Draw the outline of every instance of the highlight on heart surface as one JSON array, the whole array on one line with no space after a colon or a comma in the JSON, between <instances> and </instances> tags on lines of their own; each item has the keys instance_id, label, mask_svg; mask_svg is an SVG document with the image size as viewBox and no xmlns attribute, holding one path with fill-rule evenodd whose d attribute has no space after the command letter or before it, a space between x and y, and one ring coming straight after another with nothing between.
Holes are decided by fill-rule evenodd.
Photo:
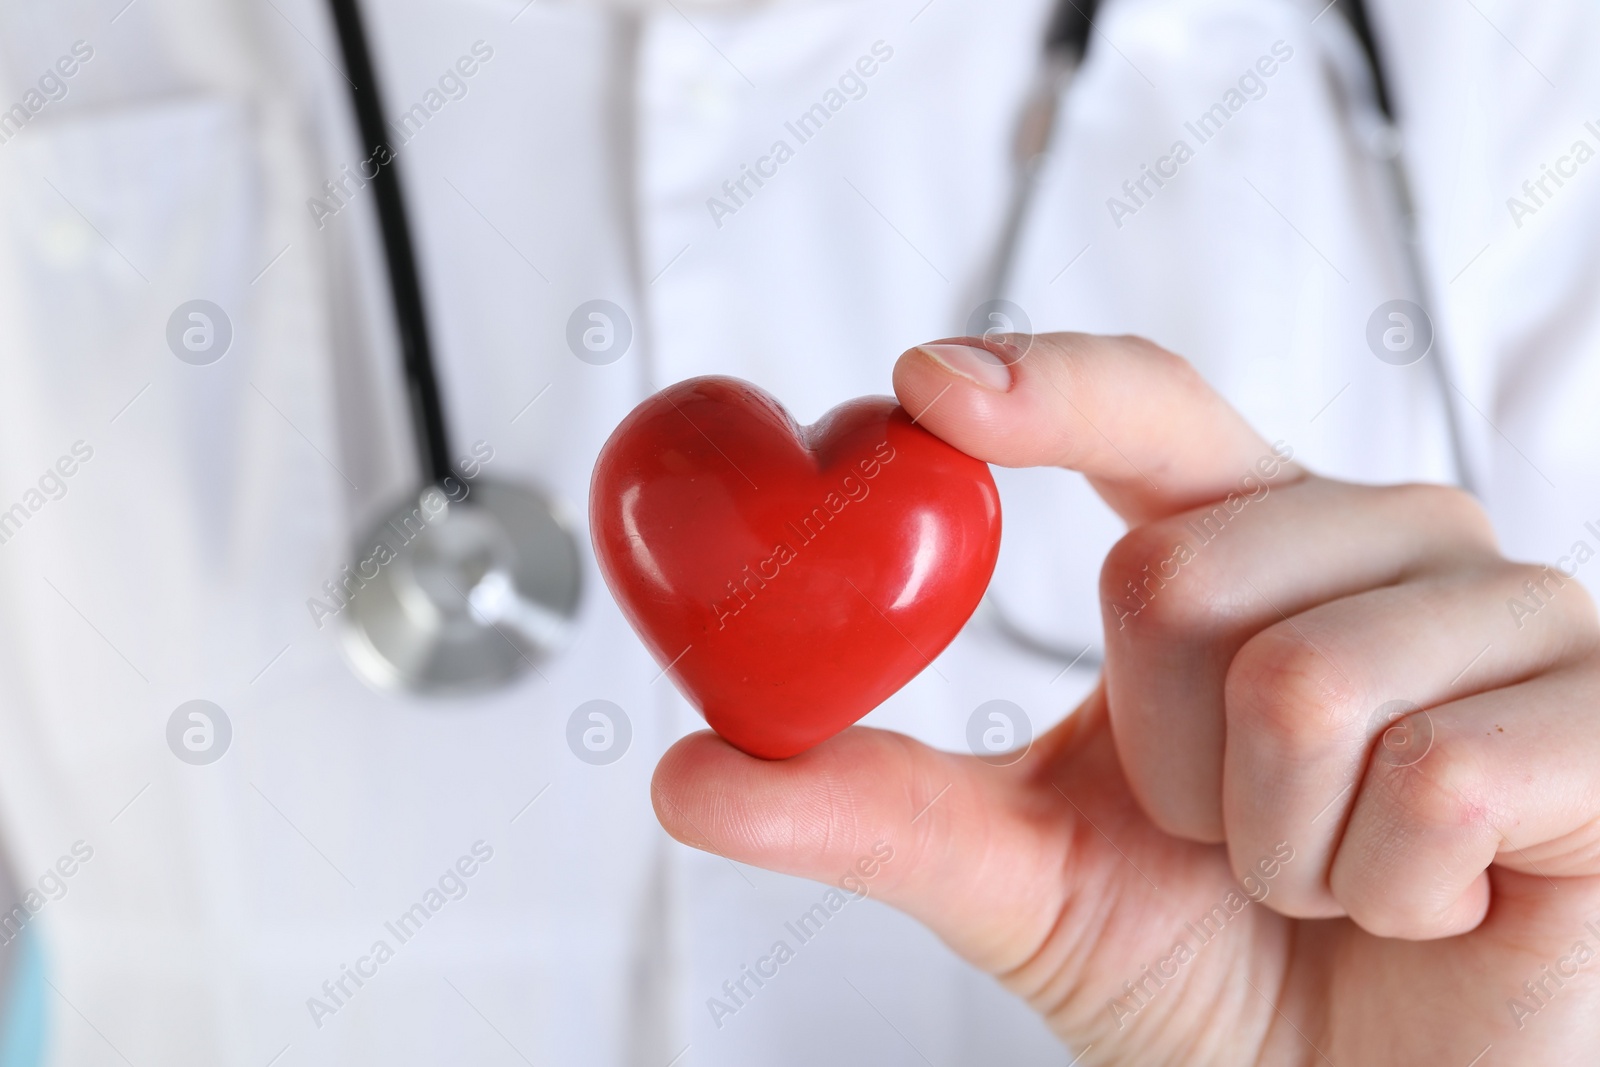
<instances>
[{"instance_id":1,"label":"highlight on heart surface","mask_svg":"<svg viewBox=\"0 0 1600 1067\"><path fill-rule=\"evenodd\" d=\"M812 748L865 715L930 664L968 620L988 586L1000 545L999 495L987 466L922 429L890 398L869 396L839 405L810 427L799 427L778 402L751 383L712 375L677 383L646 399L612 432L597 461L590 493L591 534L602 574L627 619L663 668L721 737L751 755L777 760Z\"/></svg>"}]
</instances>

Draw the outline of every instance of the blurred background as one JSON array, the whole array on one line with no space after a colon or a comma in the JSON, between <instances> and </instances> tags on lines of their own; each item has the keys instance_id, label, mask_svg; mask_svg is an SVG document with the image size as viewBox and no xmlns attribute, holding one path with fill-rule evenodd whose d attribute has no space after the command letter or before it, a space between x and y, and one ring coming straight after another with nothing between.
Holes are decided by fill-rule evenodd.
<instances>
[{"instance_id":1,"label":"blurred background","mask_svg":"<svg viewBox=\"0 0 1600 1067\"><path fill-rule=\"evenodd\" d=\"M1365 20L1348 0L1065 0L726 0L368 0L360 5L391 173L399 174L449 464L457 475L533 486L572 533L579 591L566 647L476 694L421 696L351 656L346 583L383 518L418 489L416 329L396 302L371 135L359 125L350 44L321 0L0 0L0 838L9 875L3 949L3 1064L807 1064L1068 1064L1072 1059L1027 1008L869 892L800 937L789 927L829 890L681 847L658 828L647 790L657 756L701 720L627 626L596 573L584 515L593 459L618 420L656 388L701 373L752 380L807 423L851 396L889 392L892 361L911 344L985 330L1138 332L1188 357L1262 432L1321 473L1364 481L1453 480L1479 492L1511 556L1556 561L1600 588L1576 542L1600 548L1596 227L1600 225L1600 17L1590 4L1374 0ZM1101 628L1095 576L1120 526L1075 474L997 470L1006 519L1001 564L980 613L936 664L865 720L965 752L979 706L1003 700L1021 739L1059 722L1094 682ZM1048 151L1016 143L1028 116L1047 119Z\"/></svg>"}]
</instances>

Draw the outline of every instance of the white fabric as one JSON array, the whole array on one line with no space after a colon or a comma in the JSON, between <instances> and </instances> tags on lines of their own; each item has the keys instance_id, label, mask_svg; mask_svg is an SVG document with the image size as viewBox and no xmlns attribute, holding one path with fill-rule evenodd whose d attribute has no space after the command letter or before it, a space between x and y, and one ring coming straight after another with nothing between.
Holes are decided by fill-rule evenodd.
<instances>
[{"instance_id":1,"label":"white fabric","mask_svg":"<svg viewBox=\"0 0 1600 1067\"><path fill-rule=\"evenodd\" d=\"M698 720L645 656L589 566L580 641L539 677L487 699L422 703L364 689L304 605L343 564L352 539L412 477L368 189L318 228L306 202L358 156L332 28L316 0L12 1L0 16L0 102L15 101L80 38L95 55L0 153L0 507L8 507L80 439L94 457L0 549L0 832L24 884L83 839L95 854L38 917L50 972L54 1061L217 1064L514 1063L665 1065L1062 1063L1062 1052L1032 1015L911 923L874 902L853 905L720 1029L705 1006L823 890L672 845L653 820L647 786L657 754ZM906 345L965 330L1004 209L1008 142L1047 12L1043 0L808 0L714 11L654 5L634 23L599 4L390 0L367 5L390 113L409 109L480 39L494 55L401 151L457 449L492 443L490 473L545 485L582 516L592 458L611 428L651 387L699 372L732 372L759 382L808 422L845 397L888 390L891 362ZM1449 477L1441 402L1424 365L1389 367L1366 349L1366 318L1383 300L1409 295L1375 172L1354 153L1316 45L1313 9L1270 0L1112 0L1068 100L1009 294L1039 328L1141 332L1187 355L1266 433L1324 472L1374 481ZM1600 76L1586 51L1600 27L1588 5L1434 2L1378 11L1407 128L1442 347L1453 361L1468 452L1509 553L1555 560L1600 516L1596 279L1600 164L1588 164L1518 228L1504 203L1600 118ZM1071 474L1002 471L1007 537L995 596L1035 635L1070 644L1096 635L1095 571L1118 526ZM967 715L985 699L1015 699L1044 730L1090 683L973 626L937 664L868 720L960 749ZM306 1003L479 839L495 850L467 888L319 1028ZM1106 205L1280 39L1294 54L1148 205L1116 226ZM231 352L210 368L181 364L165 347L167 316L197 296L225 307L236 331ZM595 297L625 306L637 330L633 350L609 367L580 363L565 346L567 316ZM567 715L592 698L615 700L632 717L633 749L608 768L579 763L564 744ZM236 736L221 762L193 768L166 749L167 716L196 697L224 706ZM804 145L785 130L880 41L893 53ZM781 138L795 154L719 227L706 203Z\"/></svg>"}]
</instances>

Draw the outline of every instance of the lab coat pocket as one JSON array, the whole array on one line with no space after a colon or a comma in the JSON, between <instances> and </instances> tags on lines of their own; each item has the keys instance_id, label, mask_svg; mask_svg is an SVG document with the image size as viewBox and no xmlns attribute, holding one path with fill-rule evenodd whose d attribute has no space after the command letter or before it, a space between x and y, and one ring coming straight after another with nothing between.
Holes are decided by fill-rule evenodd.
<instances>
[{"instance_id":1,"label":"lab coat pocket","mask_svg":"<svg viewBox=\"0 0 1600 1067\"><path fill-rule=\"evenodd\" d=\"M238 410L249 387L246 292L263 265L258 235L259 191L249 111L242 101L212 94L153 101L49 122L37 120L0 149L0 190L6 237L0 246L0 350L10 388L0 404L11 426L5 457L34 467L33 448L54 449L82 437L124 471L162 472L177 496L167 517L197 519L201 536L216 536L231 510L230 470L237 453ZM154 504L146 478L133 499L108 486L96 498L119 519Z\"/></svg>"},{"instance_id":2,"label":"lab coat pocket","mask_svg":"<svg viewBox=\"0 0 1600 1067\"><path fill-rule=\"evenodd\" d=\"M36 121L0 150L0 182L5 186L6 240L1 254L16 283L0 292L0 307L7 303L11 360L49 366L37 384L38 400L61 404L63 413L98 399L115 400L161 354L165 317L183 300L205 296L223 306L239 306L255 255L254 187L245 108L241 102L217 96L193 96L147 103L50 123Z\"/></svg>"},{"instance_id":3,"label":"lab coat pocket","mask_svg":"<svg viewBox=\"0 0 1600 1067\"><path fill-rule=\"evenodd\" d=\"M259 159L250 108L239 99L201 94L46 121L38 118L0 150L0 377L0 489L26 485L76 442L94 457L77 471L62 499L31 515L4 547L7 557L30 565L13 573L19 614L11 628L31 651L44 703L83 701L82 679L61 661L73 635L50 632L59 613L40 597L55 596L32 575L43 574L127 656L149 673L169 650L192 649L206 587L218 583L207 563L226 552L238 520L251 374L251 277L262 270Z\"/></svg>"}]
</instances>

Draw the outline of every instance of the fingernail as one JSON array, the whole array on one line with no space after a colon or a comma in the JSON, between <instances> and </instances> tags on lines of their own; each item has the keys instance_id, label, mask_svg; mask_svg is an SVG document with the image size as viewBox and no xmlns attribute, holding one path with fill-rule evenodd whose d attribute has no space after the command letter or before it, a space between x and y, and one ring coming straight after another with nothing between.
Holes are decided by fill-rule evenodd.
<instances>
[{"instance_id":1,"label":"fingernail","mask_svg":"<svg viewBox=\"0 0 1600 1067\"><path fill-rule=\"evenodd\" d=\"M929 344L918 347L945 369L983 388L997 392L1007 392L1013 384L1013 375L1009 366L996 354L984 348L959 344Z\"/></svg>"}]
</instances>

